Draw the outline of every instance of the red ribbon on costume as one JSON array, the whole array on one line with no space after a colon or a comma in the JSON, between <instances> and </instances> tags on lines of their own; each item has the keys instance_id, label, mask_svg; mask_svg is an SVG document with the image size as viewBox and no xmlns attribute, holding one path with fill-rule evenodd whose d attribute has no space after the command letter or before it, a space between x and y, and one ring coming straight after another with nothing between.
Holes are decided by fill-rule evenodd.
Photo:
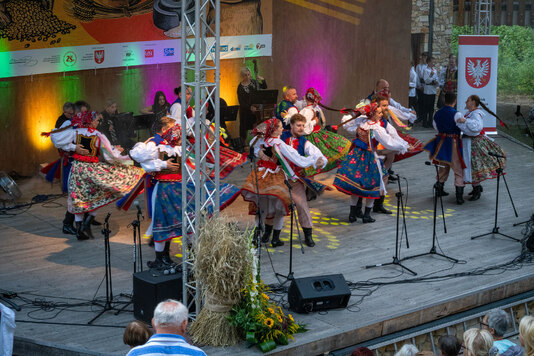
<instances>
[{"instance_id":1,"label":"red ribbon on costume","mask_svg":"<svg viewBox=\"0 0 534 356\"><path fill-rule=\"evenodd\" d=\"M96 156L86 156L75 153L75 154L72 155L73 159L84 162L93 163L97 163L99 162L99 158Z\"/></svg>"},{"instance_id":2,"label":"red ribbon on costume","mask_svg":"<svg viewBox=\"0 0 534 356\"><path fill-rule=\"evenodd\" d=\"M262 167L273 170L276 170L277 166L277 163L271 161L259 160L257 165L259 166L257 167Z\"/></svg>"}]
</instances>

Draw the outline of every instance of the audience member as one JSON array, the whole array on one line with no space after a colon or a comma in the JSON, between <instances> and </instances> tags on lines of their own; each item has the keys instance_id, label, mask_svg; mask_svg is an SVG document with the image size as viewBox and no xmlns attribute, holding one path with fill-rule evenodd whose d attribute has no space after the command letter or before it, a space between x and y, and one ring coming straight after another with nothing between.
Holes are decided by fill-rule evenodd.
<instances>
[{"instance_id":1,"label":"audience member","mask_svg":"<svg viewBox=\"0 0 534 356\"><path fill-rule=\"evenodd\" d=\"M462 348L464 349L463 356L498 356L498 351L496 347L493 347L493 339L489 331L482 329L472 328L464 332L463 337L463 343Z\"/></svg>"},{"instance_id":2,"label":"audience member","mask_svg":"<svg viewBox=\"0 0 534 356\"><path fill-rule=\"evenodd\" d=\"M56 129L61 127L65 121L70 120L71 120L74 114L74 104L70 102L65 102L63 106L63 112L61 116L56 120L55 127Z\"/></svg>"},{"instance_id":3,"label":"audience member","mask_svg":"<svg viewBox=\"0 0 534 356\"><path fill-rule=\"evenodd\" d=\"M101 112L102 118L99 125L97 129L106 136L112 145L118 145L120 144L118 136L118 132L116 130L115 116L118 114L118 106L116 101L112 99L108 99L106 102L106 108Z\"/></svg>"},{"instance_id":4,"label":"audience member","mask_svg":"<svg viewBox=\"0 0 534 356\"><path fill-rule=\"evenodd\" d=\"M419 80L416 71L414 67L413 62L411 62L410 65L409 89L409 108L413 110L416 110L417 100L416 90L418 83Z\"/></svg>"},{"instance_id":5,"label":"audience member","mask_svg":"<svg viewBox=\"0 0 534 356\"><path fill-rule=\"evenodd\" d=\"M161 91L157 91L154 97L154 101L152 105L141 109L139 113L147 115L152 115L151 124L150 123L151 129L151 135L155 134L154 127L154 123L162 117L166 116L169 113L171 105L167 100L165 94Z\"/></svg>"},{"instance_id":6,"label":"audience member","mask_svg":"<svg viewBox=\"0 0 534 356\"><path fill-rule=\"evenodd\" d=\"M422 121L423 127L429 128L432 127L432 122L434 110L434 106L437 89L439 84L438 82L439 78L437 69L435 67L435 58L431 56L427 58L427 67L424 71L423 77L424 81L423 92L422 117Z\"/></svg>"},{"instance_id":7,"label":"audience member","mask_svg":"<svg viewBox=\"0 0 534 356\"><path fill-rule=\"evenodd\" d=\"M523 352L519 346L512 342L503 338L510 325L510 318L507 312L500 309L492 309L483 318L482 323L481 321L482 328L488 330L491 334L494 341L493 346L497 348L500 356L519 356L523 354Z\"/></svg>"},{"instance_id":8,"label":"audience member","mask_svg":"<svg viewBox=\"0 0 534 356\"><path fill-rule=\"evenodd\" d=\"M455 335L444 335L439 338L438 343L438 347L441 353L441 356L457 356L461 350L461 344Z\"/></svg>"},{"instance_id":9,"label":"audience member","mask_svg":"<svg viewBox=\"0 0 534 356\"><path fill-rule=\"evenodd\" d=\"M418 78L418 82L416 87L417 101L417 105L416 109L417 115L418 120L421 121L423 112L423 98L424 80L423 76L425 71L427 67L427 60L428 54L427 52L423 52L420 57L417 65L415 69Z\"/></svg>"},{"instance_id":10,"label":"audience member","mask_svg":"<svg viewBox=\"0 0 534 356\"><path fill-rule=\"evenodd\" d=\"M147 325L140 321L136 320L129 323L126 327L123 336L123 340L124 344L129 345L131 348L145 344L149 339L152 334Z\"/></svg>"},{"instance_id":11,"label":"audience member","mask_svg":"<svg viewBox=\"0 0 534 356\"><path fill-rule=\"evenodd\" d=\"M394 354L394 356L412 356L416 355L419 351L415 345L411 344L404 344L399 351Z\"/></svg>"},{"instance_id":12,"label":"audience member","mask_svg":"<svg viewBox=\"0 0 534 356\"><path fill-rule=\"evenodd\" d=\"M374 355L373 351L365 347L360 347L356 349L351 353L351 356L374 356Z\"/></svg>"},{"instance_id":13,"label":"audience member","mask_svg":"<svg viewBox=\"0 0 534 356\"><path fill-rule=\"evenodd\" d=\"M519 331L519 337L521 344L524 348L525 351L524 356L534 356L534 316L525 316L520 320Z\"/></svg>"},{"instance_id":14,"label":"audience member","mask_svg":"<svg viewBox=\"0 0 534 356\"><path fill-rule=\"evenodd\" d=\"M152 355L153 356L170 355L192 355L205 356L206 354L200 349L187 343L184 337L186 331L188 320L188 313L187 309L183 304L175 300L169 299L159 303L155 309L152 324L156 332L145 344L134 348L126 356Z\"/></svg>"},{"instance_id":15,"label":"audience member","mask_svg":"<svg viewBox=\"0 0 534 356\"><path fill-rule=\"evenodd\" d=\"M257 120L255 113L252 111L257 109L253 107L252 98L253 93L261 89L267 89L267 84L264 78L260 76L257 76L257 80L252 78L252 73L248 67L243 67L240 72L241 81L237 88L237 93L239 105L239 117L240 136L244 141L247 137L248 131L254 128Z\"/></svg>"}]
</instances>

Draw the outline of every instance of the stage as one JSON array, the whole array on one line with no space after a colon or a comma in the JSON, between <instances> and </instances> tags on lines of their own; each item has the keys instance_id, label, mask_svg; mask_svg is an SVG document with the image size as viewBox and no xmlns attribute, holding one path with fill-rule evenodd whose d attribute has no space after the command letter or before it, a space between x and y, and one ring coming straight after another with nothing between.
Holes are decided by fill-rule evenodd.
<instances>
[{"instance_id":1,"label":"stage","mask_svg":"<svg viewBox=\"0 0 534 356\"><path fill-rule=\"evenodd\" d=\"M304 247L305 255L295 243L293 253L293 271L296 278L341 273L354 286L348 308L304 315L293 314L296 320L305 324L309 331L298 335L286 347L279 347L271 354L316 355L343 348L532 289L534 278L534 265L524 263L470 276L452 276L513 261L521 253L521 243L497 235L471 240L471 236L491 231L494 223L496 180L483 182L484 191L480 200L459 206L455 203L452 171L445 189L451 194L443 199L448 232L444 235L442 220L437 225L438 251L461 261L457 264L437 256L426 256L403 261L404 265L418 274L415 278L397 266L385 266L369 269L364 266L390 262L395 251L395 215L374 214L374 224L348 223L349 197L334 190L309 203L314 219L314 248ZM102 310L97 306L88 306L95 297L101 302L105 297L104 274L104 240L98 229L93 226L94 240L79 242L74 236L61 234L62 219L65 212L66 197L59 198L18 211L16 216L0 216L2 235L0 242L0 289L16 292L26 299L14 298L14 302L23 307L17 314L16 350L24 350L17 354L108 355L125 355L129 348L122 342L123 327L134 318L131 305L118 315L111 311L105 313L90 326L85 324ZM428 252L432 245L432 187L435 175L434 168L423 164L428 157L426 152L393 165L395 172L406 178L409 184L402 180L402 189L407 197L406 220L410 249L406 249L405 237L402 241L401 257ZM534 213L532 185L534 170L534 152L498 135L495 139L508 155L507 180L519 217L515 217L504 185L501 180L498 224L504 233L520 239L522 226L512 227L513 223L527 220ZM132 294L132 230L127 226L135 217L135 208L126 214L109 205L96 218L102 222L107 211L111 212L111 250L113 293L116 300L128 301L119 294ZM278 283L272 269L287 275L289 256L289 218L282 234L285 246L263 252L261 257L262 279L268 284ZM19 181L24 203L38 194L59 194L59 186L50 187L40 176ZM247 204L240 198L222 214L237 220L242 227L251 226L254 218L247 215ZM244 344L227 348L201 347L210 355L240 355L261 354L258 348L246 349ZM232 173L226 181L239 186L251 170L247 164ZM395 210L397 185L389 183L386 208ZM414 129L413 135L422 141L428 140L434 133L428 130ZM153 259L153 250L143 240L143 261ZM317 177L324 183L332 183L335 173L328 173ZM180 248L179 241L174 241L171 251L177 254ZM149 224L145 220L141 227L143 232ZM287 296L283 297L283 305L287 306ZM420 276L427 279L415 283ZM464 198L471 189L466 187ZM437 278L447 275L451 278Z\"/></svg>"}]
</instances>

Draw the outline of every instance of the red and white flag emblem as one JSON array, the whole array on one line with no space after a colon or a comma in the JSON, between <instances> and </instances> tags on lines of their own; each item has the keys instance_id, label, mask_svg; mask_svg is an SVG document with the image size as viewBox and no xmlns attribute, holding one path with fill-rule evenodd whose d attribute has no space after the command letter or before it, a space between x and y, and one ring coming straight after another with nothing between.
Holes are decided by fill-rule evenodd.
<instances>
[{"instance_id":1,"label":"red and white flag emblem","mask_svg":"<svg viewBox=\"0 0 534 356\"><path fill-rule=\"evenodd\" d=\"M491 75L491 57L466 57L466 80L469 85L474 88L479 89L485 87L488 83L490 79Z\"/></svg>"},{"instance_id":2,"label":"red and white flag emblem","mask_svg":"<svg viewBox=\"0 0 534 356\"><path fill-rule=\"evenodd\" d=\"M94 59L97 64L99 64L103 63L105 56L105 51L103 50L95 50L94 53Z\"/></svg>"}]
</instances>

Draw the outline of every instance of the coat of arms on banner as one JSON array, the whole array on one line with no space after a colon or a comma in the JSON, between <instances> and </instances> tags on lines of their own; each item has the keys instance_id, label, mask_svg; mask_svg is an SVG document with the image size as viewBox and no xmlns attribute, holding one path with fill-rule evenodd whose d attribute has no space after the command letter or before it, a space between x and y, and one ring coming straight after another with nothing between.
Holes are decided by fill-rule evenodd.
<instances>
[{"instance_id":1,"label":"coat of arms on banner","mask_svg":"<svg viewBox=\"0 0 534 356\"><path fill-rule=\"evenodd\" d=\"M479 89L485 87L488 83L490 79L491 75L491 57L466 57L466 81L471 87Z\"/></svg>"},{"instance_id":2,"label":"coat of arms on banner","mask_svg":"<svg viewBox=\"0 0 534 356\"><path fill-rule=\"evenodd\" d=\"M95 50L94 53L94 59L97 64L99 64L103 63L105 56L105 51L103 50Z\"/></svg>"}]
</instances>

